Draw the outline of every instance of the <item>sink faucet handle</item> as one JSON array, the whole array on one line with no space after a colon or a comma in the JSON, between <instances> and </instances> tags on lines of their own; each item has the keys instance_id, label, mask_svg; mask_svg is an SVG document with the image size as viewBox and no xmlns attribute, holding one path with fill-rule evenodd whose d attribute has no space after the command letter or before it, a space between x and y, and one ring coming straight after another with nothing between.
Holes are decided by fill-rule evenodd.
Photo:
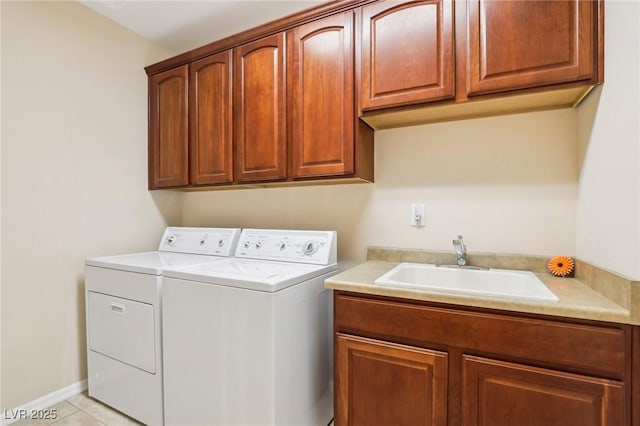
<instances>
[{"instance_id":1,"label":"sink faucet handle","mask_svg":"<svg viewBox=\"0 0 640 426\"><path fill-rule=\"evenodd\" d=\"M453 243L457 257L457 264L460 266L464 266L466 263L466 247L463 240L463 236L462 235L458 235L456 240L453 240Z\"/></svg>"}]
</instances>

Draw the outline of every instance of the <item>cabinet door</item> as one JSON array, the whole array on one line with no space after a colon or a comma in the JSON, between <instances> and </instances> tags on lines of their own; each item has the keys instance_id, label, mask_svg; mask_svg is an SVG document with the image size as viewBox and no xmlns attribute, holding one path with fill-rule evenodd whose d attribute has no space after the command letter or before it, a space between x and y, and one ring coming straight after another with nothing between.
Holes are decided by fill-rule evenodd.
<instances>
[{"instance_id":1,"label":"cabinet door","mask_svg":"<svg viewBox=\"0 0 640 426\"><path fill-rule=\"evenodd\" d=\"M190 68L190 175L192 184L209 184L230 183L233 179L232 86L232 52L228 51L193 62Z\"/></svg>"},{"instance_id":2,"label":"cabinet door","mask_svg":"<svg viewBox=\"0 0 640 426\"><path fill-rule=\"evenodd\" d=\"M454 69L453 8L451 0L430 0L408 1L386 0L362 7L360 29L362 38L361 83L360 94L362 110L450 98L454 97Z\"/></svg>"},{"instance_id":3,"label":"cabinet door","mask_svg":"<svg viewBox=\"0 0 640 426\"><path fill-rule=\"evenodd\" d=\"M188 64L180 67L153 75L149 78L149 136L148 157L149 189L184 186L188 184Z\"/></svg>"},{"instance_id":4,"label":"cabinet door","mask_svg":"<svg viewBox=\"0 0 640 426\"><path fill-rule=\"evenodd\" d=\"M235 50L234 67L236 122L237 178L239 182L278 180L286 178L286 123L284 65L284 34L280 33L239 47Z\"/></svg>"},{"instance_id":5,"label":"cabinet door","mask_svg":"<svg viewBox=\"0 0 640 426\"><path fill-rule=\"evenodd\" d=\"M446 353L351 336L338 334L336 338L336 406L335 417L337 426L356 425L376 426L401 425L406 426L447 425L447 380L448 358Z\"/></svg>"},{"instance_id":6,"label":"cabinet door","mask_svg":"<svg viewBox=\"0 0 640 426\"><path fill-rule=\"evenodd\" d=\"M551 1L545 0L516 1L508 0L491 1L470 0L468 4L468 90L470 95L495 92L567 82L592 79L594 69L594 29L596 1L574 0Z\"/></svg>"},{"instance_id":7,"label":"cabinet door","mask_svg":"<svg viewBox=\"0 0 640 426\"><path fill-rule=\"evenodd\" d=\"M462 406L463 426L489 425L514 426L603 426L626 425L624 385L620 382L590 377L470 356L463 356L462 389Z\"/></svg>"},{"instance_id":8,"label":"cabinet door","mask_svg":"<svg viewBox=\"0 0 640 426\"><path fill-rule=\"evenodd\" d=\"M288 39L288 79L291 132L292 173L294 178L321 176L348 175L354 173L354 130L355 124L354 101L354 57L353 34L353 13L349 11L293 28Z\"/></svg>"}]
</instances>

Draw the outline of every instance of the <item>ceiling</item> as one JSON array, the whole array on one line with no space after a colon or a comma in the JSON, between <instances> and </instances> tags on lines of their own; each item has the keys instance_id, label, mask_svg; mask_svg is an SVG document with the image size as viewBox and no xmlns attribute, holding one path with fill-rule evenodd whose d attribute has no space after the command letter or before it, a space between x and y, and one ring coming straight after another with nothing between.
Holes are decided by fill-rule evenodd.
<instances>
[{"instance_id":1,"label":"ceiling","mask_svg":"<svg viewBox=\"0 0 640 426\"><path fill-rule=\"evenodd\" d=\"M167 49L180 53L290 14L324 2L319 0L186 0L77 0L83 5L110 19Z\"/></svg>"}]
</instances>

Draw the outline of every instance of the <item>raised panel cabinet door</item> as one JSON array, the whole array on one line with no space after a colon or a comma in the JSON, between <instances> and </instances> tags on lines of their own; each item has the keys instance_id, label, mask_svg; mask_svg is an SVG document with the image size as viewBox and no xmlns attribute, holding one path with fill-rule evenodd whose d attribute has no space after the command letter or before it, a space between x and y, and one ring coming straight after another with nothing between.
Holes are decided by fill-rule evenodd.
<instances>
[{"instance_id":1,"label":"raised panel cabinet door","mask_svg":"<svg viewBox=\"0 0 640 426\"><path fill-rule=\"evenodd\" d=\"M592 79L594 75L596 44L595 26L598 2L589 0L533 0L523 1L501 0L472 0L467 2L468 12L468 94L473 95Z\"/></svg>"},{"instance_id":2,"label":"raised panel cabinet door","mask_svg":"<svg viewBox=\"0 0 640 426\"><path fill-rule=\"evenodd\" d=\"M335 414L336 426L387 426L391 425L416 426L445 426L447 422L447 409L448 357L446 353L341 334L336 334L336 409Z\"/></svg>"},{"instance_id":3,"label":"raised panel cabinet door","mask_svg":"<svg viewBox=\"0 0 640 426\"><path fill-rule=\"evenodd\" d=\"M293 28L288 38L288 89L291 135L292 176L296 178L349 175L354 172L355 131L354 78L353 13L349 11Z\"/></svg>"},{"instance_id":4,"label":"raised panel cabinet door","mask_svg":"<svg viewBox=\"0 0 640 426\"><path fill-rule=\"evenodd\" d=\"M192 184L210 184L231 183L233 179L233 137L232 84L232 53L231 50L193 62L190 67L190 176Z\"/></svg>"},{"instance_id":5,"label":"raised panel cabinet door","mask_svg":"<svg viewBox=\"0 0 640 426\"><path fill-rule=\"evenodd\" d=\"M149 138L148 155L149 189L184 186L188 185L189 181L188 170L189 166L188 161L188 64L150 76L149 81Z\"/></svg>"},{"instance_id":6,"label":"raised panel cabinet door","mask_svg":"<svg viewBox=\"0 0 640 426\"><path fill-rule=\"evenodd\" d=\"M284 34L280 33L241 46L235 49L234 58L234 96L236 116L236 158L237 181L244 182L278 180L286 178L286 116L284 68Z\"/></svg>"},{"instance_id":7,"label":"raised panel cabinet door","mask_svg":"<svg viewBox=\"0 0 640 426\"><path fill-rule=\"evenodd\" d=\"M597 426L623 426L629 424L629 419L625 415L625 388L623 383L615 381L574 374L465 355L462 361L462 426L469 426Z\"/></svg>"},{"instance_id":8,"label":"raised panel cabinet door","mask_svg":"<svg viewBox=\"0 0 640 426\"><path fill-rule=\"evenodd\" d=\"M363 6L361 14L361 76L360 101L362 110L445 99L454 97L454 39L453 0L430 0L408 1L386 0Z\"/></svg>"}]
</instances>

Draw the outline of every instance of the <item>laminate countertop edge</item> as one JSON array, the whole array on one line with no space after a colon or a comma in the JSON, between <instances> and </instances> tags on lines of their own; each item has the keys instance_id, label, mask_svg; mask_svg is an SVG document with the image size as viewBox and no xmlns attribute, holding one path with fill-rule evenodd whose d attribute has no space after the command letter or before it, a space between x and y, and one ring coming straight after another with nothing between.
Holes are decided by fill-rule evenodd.
<instances>
[{"instance_id":1,"label":"laminate countertop edge","mask_svg":"<svg viewBox=\"0 0 640 426\"><path fill-rule=\"evenodd\" d=\"M534 271L537 277L560 299L556 302L510 298L461 295L417 289L391 287L375 284L376 279L400 263L377 260L370 260L344 271L325 280L325 287L330 289L365 294L449 304L544 315L636 325L640 324L640 314L638 306L640 299L640 282L629 282L629 309L619 305L590 286L575 278L557 278L548 273Z\"/></svg>"}]
</instances>

